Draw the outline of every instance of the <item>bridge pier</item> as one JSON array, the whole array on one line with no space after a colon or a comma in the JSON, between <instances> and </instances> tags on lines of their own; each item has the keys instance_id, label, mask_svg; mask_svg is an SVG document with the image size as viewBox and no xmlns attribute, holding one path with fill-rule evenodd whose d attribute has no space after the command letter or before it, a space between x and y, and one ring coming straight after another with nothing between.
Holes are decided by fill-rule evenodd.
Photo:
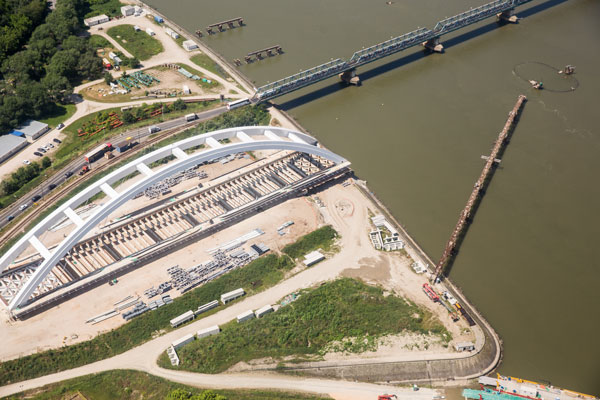
<instances>
[{"instance_id":1,"label":"bridge pier","mask_svg":"<svg viewBox=\"0 0 600 400\"><path fill-rule=\"evenodd\" d=\"M440 37L435 37L421 44L427 49L433 52L435 52L442 53L444 48L442 44L439 41Z\"/></svg>"},{"instance_id":2,"label":"bridge pier","mask_svg":"<svg viewBox=\"0 0 600 400\"><path fill-rule=\"evenodd\" d=\"M519 18L515 15L513 15L514 9L510 9L505 11L504 11L496 15L499 21L502 21L510 23L517 23Z\"/></svg>"},{"instance_id":3,"label":"bridge pier","mask_svg":"<svg viewBox=\"0 0 600 400\"><path fill-rule=\"evenodd\" d=\"M356 69L353 68L338 75L340 79L344 82L348 84L356 85L356 86L360 85L360 79L358 75L356 75Z\"/></svg>"}]
</instances>

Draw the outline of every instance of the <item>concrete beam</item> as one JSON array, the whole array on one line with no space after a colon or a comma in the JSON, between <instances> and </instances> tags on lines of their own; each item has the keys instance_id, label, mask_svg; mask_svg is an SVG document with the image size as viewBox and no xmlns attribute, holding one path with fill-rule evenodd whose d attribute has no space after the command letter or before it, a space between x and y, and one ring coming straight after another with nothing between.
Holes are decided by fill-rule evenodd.
<instances>
[{"instance_id":1,"label":"concrete beam","mask_svg":"<svg viewBox=\"0 0 600 400\"><path fill-rule=\"evenodd\" d=\"M277 135L271 131L269 130L265 130L264 133L265 136L271 140L281 140L281 138Z\"/></svg>"},{"instance_id":2,"label":"concrete beam","mask_svg":"<svg viewBox=\"0 0 600 400\"><path fill-rule=\"evenodd\" d=\"M103 183L100 187L100 188L105 194L114 199L119 197L119 194L107 183Z\"/></svg>"},{"instance_id":3,"label":"concrete beam","mask_svg":"<svg viewBox=\"0 0 600 400\"><path fill-rule=\"evenodd\" d=\"M184 151L177 147L176 147L172 149L172 151L173 155L177 157L178 159L183 160L188 158L189 157L187 153L184 152Z\"/></svg>"},{"instance_id":4,"label":"concrete beam","mask_svg":"<svg viewBox=\"0 0 600 400\"><path fill-rule=\"evenodd\" d=\"M146 164L142 163L136 165L137 170L146 176L149 177L153 175L154 175L154 173Z\"/></svg>"},{"instance_id":5,"label":"concrete beam","mask_svg":"<svg viewBox=\"0 0 600 400\"><path fill-rule=\"evenodd\" d=\"M206 144L210 146L210 147L214 149L218 149L223 147L223 145L213 138L212 137L208 137L206 140Z\"/></svg>"},{"instance_id":6,"label":"concrete beam","mask_svg":"<svg viewBox=\"0 0 600 400\"><path fill-rule=\"evenodd\" d=\"M239 131L236 133L236 137L243 142L251 142L255 140L253 139L244 132L243 131Z\"/></svg>"},{"instance_id":7,"label":"concrete beam","mask_svg":"<svg viewBox=\"0 0 600 400\"><path fill-rule=\"evenodd\" d=\"M84 221L83 220L73 209L69 207L64 210L64 214L74 223L79 227L83 226L84 225Z\"/></svg>"},{"instance_id":8,"label":"concrete beam","mask_svg":"<svg viewBox=\"0 0 600 400\"><path fill-rule=\"evenodd\" d=\"M35 236L30 236L29 241L44 259L48 259L52 256L50 252L42 242Z\"/></svg>"}]
</instances>

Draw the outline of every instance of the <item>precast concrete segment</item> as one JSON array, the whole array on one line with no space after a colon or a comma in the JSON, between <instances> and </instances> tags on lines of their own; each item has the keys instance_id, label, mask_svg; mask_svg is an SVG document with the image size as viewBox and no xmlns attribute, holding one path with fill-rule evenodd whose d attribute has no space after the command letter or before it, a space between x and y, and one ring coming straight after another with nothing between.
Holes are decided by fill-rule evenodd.
<instances>
[{"instance_id":1,"label":"precast concrete segment","mask_svg":"<svg viewBox=\"0 0 600 400\"><path fill-rule=\"evenodd\" d=\"M186 139L146 155L122 167L90 186L53 212L32 230L0 259L0 264L5 269L24 248L29 238L44 230L55 221L59 213L63 213L67 207L74 208L100 191L107 193L111 199L101 207L85 221L84 225L71 232L63 242L55 248L50 257L44 260L31 277L9 304L10 310L25 303L38 285L62 256L84 236L87 231L95 226L108 215L137 194L152 185L174 174L203 162L242 152L273 149L303 152L328 159L335 163L346 162L343 158L329 151L316 146L316 141L308 135L281 128L268 127L270 140L256 140L246 143L219 144L221 147L194 154L182 160L178 160L162 168L152 175L137 182L122 193L117 193L110 184L137 170L140 163L150 163L172 154L174 148L185 149L205 144L209 138L216 141L235 137L241 129L247 136L264 136L266 127L244 127L217 131L210 134ZM289 140L290 133L301 139L305 143Z\"/></svg>"}]
</instances>

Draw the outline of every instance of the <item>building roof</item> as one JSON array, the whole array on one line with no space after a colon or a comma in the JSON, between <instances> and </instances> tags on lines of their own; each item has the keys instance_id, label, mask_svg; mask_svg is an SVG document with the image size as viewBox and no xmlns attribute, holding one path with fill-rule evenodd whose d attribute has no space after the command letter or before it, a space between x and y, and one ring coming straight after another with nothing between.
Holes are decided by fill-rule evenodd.
<instances>
[{"instance_id":1,"label":"building roof","mask_svg":"<svg viewBox=\"0 0 600 400\"><path fill-rule=\"evenodd\" d=\"M96 16L85 19L83 20L85 21L89 23L89 22L98 21L109 20L109 18L107 15L103 14Z\"/></svg>"},{"instance_id":2,"label":"building roof","mask_svg":"<svg viewBox=\"0 0 600 400\"><path fill-rule=\"evenodd\" d=\"M28 120L22 125L18 128L16 129L21 132L22 132L27 136L33 136L39 132L48 128L48 124L44 123L34 120Z\"/></svg>"},{"instance_id":3,"label":"building roof","mask_svg":"<svg viewBox=\"0 0 600 400\"><path fill-rule=\"evenodd\" d=\"M16 148L22 145L23 142L28 142L25 138L10 134L0 136L0 160L7 154L11 152Z\"/></svg>"}]
</instances>

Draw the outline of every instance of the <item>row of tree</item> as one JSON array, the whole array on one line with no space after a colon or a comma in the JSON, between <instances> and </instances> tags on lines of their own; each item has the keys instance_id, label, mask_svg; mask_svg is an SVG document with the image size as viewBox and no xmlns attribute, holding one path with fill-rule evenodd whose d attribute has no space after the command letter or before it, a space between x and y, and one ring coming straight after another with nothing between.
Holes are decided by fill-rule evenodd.
<instances>
[{"instance_id":1,"label":"row of tree","mask_svg":"<svg viewBox=\"0 0 600 400\"><path fill-rule=\"evenodd\" d=\"M41 161L41 163L33 162L25 167L21 167L16 171L12 173L10 179L4 179L0 185L0 189L3 195L10 195L16 192L24 185L41 174L46 169L51 166L51 161L49 157L44 157Z\"/></svg>"},{"instance_id":2,"label":"row of tree","mask_svg":"<svg viewBox=\"0 0 600 400\"><path fill-rule=\"evenodd\" d=\"M69 100L74 86L85 79L95 79L102 75L102 61L96 54L87 37L78 36L82 30L82 10L88 9L87 0L58 0L55 9L46 16L45 21L33 30L25 48L2 60L0 70L2 79L0 83L0 132L9 130L28 118L38 118L48 111L53 102L65 103Z\"/></svg>"},{"instance_id":3,"label":"row of tree","mask_svg":"<svg viewBox=\"0 0 600 400\"><path fill-rule=\"evenodd\" d=\"M46 0L0 0L0 61L13 54L21 48L28 40L35 27L42 23L46 14Z\"/></svg>"}]
</instances>

